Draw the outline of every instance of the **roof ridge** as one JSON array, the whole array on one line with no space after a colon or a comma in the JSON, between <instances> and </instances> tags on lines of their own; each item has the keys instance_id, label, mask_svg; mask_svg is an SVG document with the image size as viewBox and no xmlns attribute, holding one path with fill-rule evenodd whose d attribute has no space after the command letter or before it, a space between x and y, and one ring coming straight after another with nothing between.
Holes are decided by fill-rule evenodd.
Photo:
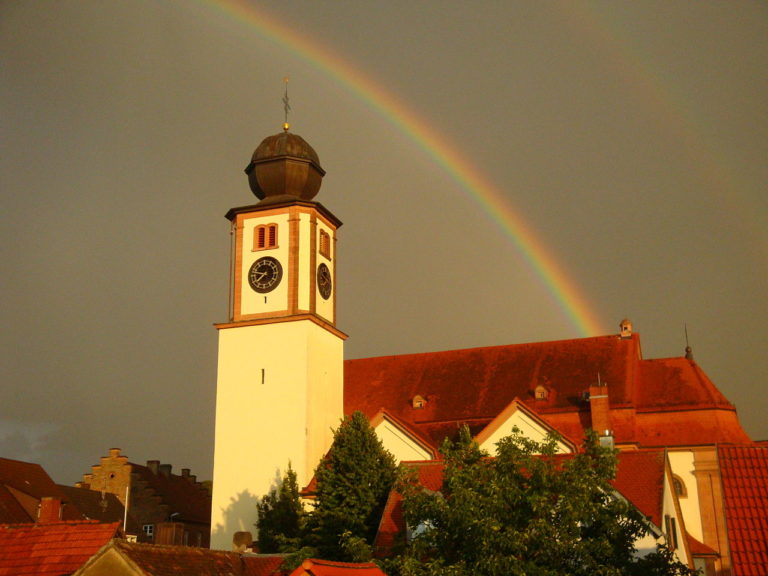
<instances>
[{"instance_id":1,"label":"roof ridge","mask_svg":"<svg viewBox=\"0 0 768 576\"><path fill-rule=\"evenodd\" d=\"M612 339L619 339L616 334L609 334L605 335L591 336L576 338L551 340L543 341L531 341L483 346L479 346L432 351L416 352L407 352L405 353L347 359L343 362L348 363L367 360L373 360L410 357L428 356L481 350L504 349L504 348L530 346L537 347L574 342L583 342L591 340ZM634 332L633 336L639 336L639 332Z\"/></svg>"}]
</instances>

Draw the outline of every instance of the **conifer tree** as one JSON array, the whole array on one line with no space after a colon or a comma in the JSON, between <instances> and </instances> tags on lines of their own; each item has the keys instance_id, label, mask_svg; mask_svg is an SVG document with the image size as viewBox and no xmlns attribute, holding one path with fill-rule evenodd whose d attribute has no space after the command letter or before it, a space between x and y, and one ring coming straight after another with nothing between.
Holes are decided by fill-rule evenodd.
<instances>
[{"instance_id":1,"label":"conifer tree","mask_svg":"<svg viewBox=\"0 0 768 576\"><path fill-rule=\"evenodd\" d=\"M396 467L394 458L383 446L363 413L356 412L343 420L335 433L332 448L320 463L315 472L317 490L315 507L308 520L305 543L316 549L322 558L343 561L364 561L370 559L372 545L386 500L395 478Z\"/></svg>"},{"instance_id":2,"label":"conifer tree","mask_svg":"<svg viewBox=\"0 0 768 576\"><path fill-rule=\"evenodd\" d=\"M258 514L258 545L260 553L290 552L294 550L299 546L304 517L304 513L300 497L296 474L289 463L288 468L278 489L274 488L257 504Z\"/></svg>"}]
</instances>

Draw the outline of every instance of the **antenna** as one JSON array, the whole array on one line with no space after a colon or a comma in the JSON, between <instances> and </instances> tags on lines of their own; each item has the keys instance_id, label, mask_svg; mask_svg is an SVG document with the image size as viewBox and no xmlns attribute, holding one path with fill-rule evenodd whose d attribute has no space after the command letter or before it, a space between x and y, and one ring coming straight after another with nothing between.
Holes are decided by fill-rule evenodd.
<instances>
[{"instance_id":1,"label":"antenna","mask_svg":"<svg viewBox=\"0 0 768 576\"><path fill-rule=\"evenodd\" d=\"M686 345L685 352L685 358L689 360L693 360L693 355L691 346L689 344L687 325L687 323L684 323L684 328Z\"/></svg>"},{"instance_id":2,"label":"antenna","mask_svg":"<svg viewBox=\"0 0 768 576\"><path fill-rule=\"evenodd\" d=\"M283 79L284 83L284 94L282 100L284 107L284 120L283 129L287 132L291 126L288 122L288 118L289 112L291 108L289 103L288 88L289 77L285 76Z\"/></svg>"}]
</instances>

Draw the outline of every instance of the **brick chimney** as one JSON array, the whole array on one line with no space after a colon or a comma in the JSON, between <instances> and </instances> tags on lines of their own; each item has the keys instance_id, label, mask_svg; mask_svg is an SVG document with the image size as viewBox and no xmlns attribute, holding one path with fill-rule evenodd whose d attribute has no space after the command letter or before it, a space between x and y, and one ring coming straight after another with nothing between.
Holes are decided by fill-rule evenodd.
<instances>
[{"instance_id":1,"label":"brick chimney","mask_svg":"<svg viewBox=\"0 0 768 576\"><path fill-rule=\"evenodd\" d=\"M146 467L155 475L157 475L159 470L160 462L159 460L148 460L146 464Z\"/></svg>"},{"instance_id":2,"label":"brick chimney","mask_svg":"<svg viewBox=\"0 0 768 576\"><path fill-rule=\"evenodd\" d=\"M601 444L613 446L613 433L610 420L610 410L608 388L607 384L598 381L597 385L591 385L589 389L589 398L591 417L591 423L592 429L599 435Z\"/></svg>"},{"instance_id":3,"label":"brick chimney","mask_svg":"<svg viewBox=\"0 0 768 576\"><path fill-rule=\"evenodd\" d=\"M171 474L172 466L171 464L160 464L159 467L159 471L164 477L169 478Z\"/></svg>"},{"instance_id":4,"label":"brick chimney","mask_svg":"<svg viewBox=\"0 0 768 576\"><path fill-rule=\"evenodd\" d=\"M52 497L43 497L40 502L40 506L38 514L38 523L52 523L61 521L62 506L60 499Z\"/></svg>"}]
</instances>

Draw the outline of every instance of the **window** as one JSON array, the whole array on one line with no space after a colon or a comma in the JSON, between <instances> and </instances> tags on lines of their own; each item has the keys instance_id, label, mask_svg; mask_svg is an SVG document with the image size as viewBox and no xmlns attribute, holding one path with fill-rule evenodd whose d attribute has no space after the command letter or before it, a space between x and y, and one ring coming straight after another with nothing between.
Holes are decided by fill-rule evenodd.
<instances>
[{"instance_id":1,"label":"window","mask_svg":"<svg viewBox=\"0 0 768 576\"><path fill-rule=\"evenodd\" d=\"M253 251L277 248L277 224L269 224L257 226L254 230Z\"/></svg>"},{"instance_id":2,"label":"window","mask_svg":"<svg viewBox=\"0 0 768 576\"><path fill-rule=\"evenodd\" d=\"M152 524L144 524L142 528L144 533L147 538L152 539L154 535L154 525Z\"/></svg>"},{"instance_id":3,"label":"window","mask_svg":"<svg viewBox=\"0 0 768 576\"><path fill-rule=\"evenodd\" d=\"M319 250L320 254L324 256L329 259L331 259L331 246L330 235L324 230L320 230L320 235Z\"/></svg>"},{"instance_id":4,"label":"window","mask_svg":"<svg viewBox=\"0 0 768 576\"><path fill-rule=\"evenodd\" d=\"M534 395L536 400L546 400L548 397L548 391L546 387L542 385L537 385L534 391Z\"/></svg>"},{"instance_id":5,"label":"window","mask_svg":"<svg viewBox=\"0 0 768 576\"><path fill-rule=\"evenodd\" d=\"M412 407L415 409L420 409L424 408L427 402L425 398L420 395L416 395L412 400Z\"/></svg>"},{"instance_id":6,"label":"window","mask_svg":"<svg viewBox=\"0 0 768 576\"><path fill-rule=\"evenodd\" d=\"M681 498L687 497L687 490L685 484L681 478L677 475L673 475L672 481L674 490L677 496Z\"/></svg>"},{"instance_id":7,"label":"window","mask_svg":"<svg viewBox=\"0 0 768 576\"><path fill-rule=\"evenodd\" d=\"M665 518L667 545L670 551L675 551L677 548L677 535L676 518L672 517L668 515L665 515Z\"/></svg>"}]
</instances>

